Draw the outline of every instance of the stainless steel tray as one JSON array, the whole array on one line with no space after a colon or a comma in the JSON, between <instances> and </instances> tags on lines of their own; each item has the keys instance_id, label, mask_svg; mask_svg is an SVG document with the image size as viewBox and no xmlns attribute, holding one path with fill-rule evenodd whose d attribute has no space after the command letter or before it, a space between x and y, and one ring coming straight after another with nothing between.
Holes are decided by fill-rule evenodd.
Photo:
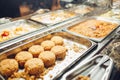
<instances>
[{"instance_id":1,"label":"stainless steel tray","mask_svg":"<svg viewBox=\"0 0 120 80\"><path fill-rule=\"evenodd\" d=\"M0 45L2 43L6 43L4 42L11 40L15 38L17 38L24 35L36 30L45 28L46 27L40 24L38 24L29 20L26 20L22 19L20 20L19 20L7 23L6 24L0 25ZM4 31L7 31L8 32L8 36L6 36L2 37Z\"/></svg>"},{"instance_id":2,"label":"stainless steel tray","mask_svg":"<svg viewBox=\"0 0 120 80\"><path fill-rule=\"evenodd\" d=\"M56 61L56 65L54 66L52 70L51 70L45 75L44 75L43 79L46 80L56 80L61 75L69 68L74 64L81 58L86 55L87 55L88 52L94 48L97 44L91 41L81 37L78 37L74 35L64 32L55 32L53 33L52 33L39 39L35 40L34 41L22 46L16 48L12 50L7 52L0 55L0 60L2 60L6 58L12 56L10 55L16 55L16 53L20 52L22 50L26 50L32 45L36 44L40 44L42 41L47 40L54 36L61 36L64 40L64 45L67 49L67 53L65 54L67 54L64 60L58 60ZM75 45L78 49L78 51L74 50ZM13 56L11 57L15 58ZM21 77L20 79L22 79Z\"/></svg>"},{"instance_id":3,"label":"stainless steel tray","mask_svg":"<svg viewBox=\"0 0 120 80\"><path fill-rule=\"evenodd\" d=\"M83 63L80 64L71 70L69 71L64 75L63 74L63 78L60 80L77 80L77 78L81 75L86 76L89 72L91 69L92 69L98 64L102 57L106 56L108 55L97 55L92 58L88 60ZM98 70L97 68L93 73L94 74L91 74L90 80L99 80L97 79L102 80L109 80L110 75L113 67L113 61L110 57L108 60L109 61L107 61L99 67L98 66Z\"/></svg>"},{"instance_id":4,"label":"stainless steel tray","mask_svg":"<svg viewBox=\"0 0 120 80\"><path fill-rule=\"evenodd\" d=\"M11 22L11 18L7 17L2 17L4 18L0 18L0 25L3 24L10 22Z\"/></svg>"},{"instance_id":5,"label":"stainless steel tray","mask_svg":"<svg viewBox=\"0 0 120 80\"><path fill-rule=\"evenodd\" d=\"M83 15L84 15L93 11L94 9L95 8L90 6L84 5L79 5L74 7L73 7L68 10L71 11L72 11L78 14Z\"/></svg>"},{"instance_id":6,"label":"stainless steel tray","mask_svg":"<svg viewBox=\"0 0 120 80\"><path fill-rule=\"evenodd\" d=\"M56 11L50 12L43 14L40 15L40 14L32 16L33 17L30 17L31 20L39 22L47 25L51 25L63 22L64 21L66 21L75 17L78 16L76 13L66 10L58 10Z\"/></svg>"},{"instance_id":7,"label":"stainless steel tray","mask_svg":"<svg viewBox=\"0 0 120 80\"><path fill-rule=\"evenodd\" d=\"M89 18L83 19L74 21L74 23L68 24L66 28L64 30L68 32L69 33L79 36L87 38L93 40L97 42L101 42L102 41L112 33L116 31L115 30L119 27L120 22L119 22L112 20L112 21L108 19L96 17L91 17ZM115 28L108 33L109 34L105 36L100 38L96 38L90 37L80 34L79 34L75 32L70 31L69 29L74 27L76 25L88 20L92 20L90 19L97 20L101 20L106 22L115 23L119 25L115 27L117 28ZM91 22L91 24L92 24L92 23Z\"/></svg>"},{"instance_id":8,"label":"stainless steel tray","mask_svg":"<svg viewBox=\"0 0 120 80\"><path fill-rule=\"evenodd\" d=\"M119 22L120 22L119 19L120 21L120 10L118 9L111 9L111 10L105 13L100 15L99 17L107 18L108 19L113 20L113 19Z\"/></svg>"}]
</instances>

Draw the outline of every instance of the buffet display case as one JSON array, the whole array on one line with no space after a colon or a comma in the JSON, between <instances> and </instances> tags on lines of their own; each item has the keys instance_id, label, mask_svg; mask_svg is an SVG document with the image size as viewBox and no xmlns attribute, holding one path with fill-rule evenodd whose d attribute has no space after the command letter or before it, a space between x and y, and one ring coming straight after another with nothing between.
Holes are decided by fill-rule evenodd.
<instances>
[{"instance_id":1,"label":"buffet display case","mask_svg":"<svg viewBox=\"0 0 120 80\"><path fill-rule=\"evenodd\" d=\"M111 12L109 12L108 17L110 17L110 18L106 18L106 14L102 15L102 17L96 17L96 15L102 14L107 11L111 9L112 0L102 0L98 1L94 0L87 0L81 4L75 6L71 8L67 9L52 11L47 12L42 14L38 12L38 13L33 14L26 19L22 19L0 25L0 60L0 80L35 80L78 80L84 78L92 80L100 79L101 80L109 80L113 69L114 64L113 66L114 61L118 66L119 64L119 59L118 61L119 53L118 55L119 49L119 31L116 33L116 30L119 30L120 21L119 20L119 14L116 18L116 13L117 15L119 11L115 12L115 18L113 14L111 18L111 16ZM32 58L24 61L23 59L24 66L21 67L21 63L19 63L23 61L19 61L17 60L19 59L15 57L20 53L24 53L23 56L17 56L20 58L25 59L29 57ZM30 49L34 47L32 46L36 46L42 49L40 53L38 49ZM95 70L95 72L89 75L88 76L88 72L92 72L90 71ZM52 38L57 36L56 40L52 40ZM107 60L104 61L103 58L106 57L107 55ZM104 53L102 54L110 53L106 55L97 55ZM93 75L98 71L99 72L97 75ZM105 45L111 45L107 48L104 48L107 46ZM110 49L113 50L109 53ZM11 64L12 60L14 62ZM65 71L69 70L67 73ZM117 38L116 39L116 34L117 34ZM57 47L54 49L52 48ZM117 57L113 57L116 56L117 54ZM38 64L38 66L35 65ZM80 64L75 64L78 63ZM97 65L97 70L96 68Z\"/></svg>"}]
</instances>

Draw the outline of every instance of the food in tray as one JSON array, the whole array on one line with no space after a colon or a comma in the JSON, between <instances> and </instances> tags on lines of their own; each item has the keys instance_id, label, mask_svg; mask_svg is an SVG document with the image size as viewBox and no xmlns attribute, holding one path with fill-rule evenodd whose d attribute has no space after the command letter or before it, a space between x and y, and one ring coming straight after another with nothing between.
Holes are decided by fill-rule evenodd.
<instances>
[{"instance_id":1,"label":"food in tray","mask_svg":"<svg viewBox=\"0 0 120 80\"><path fill-rule=\"evenodd\" d=\"M75 16L75 13L71 12L62 11L58 12L52 12L48 14L44 15L37 16L33 16L31 19L41 22L47 24L52 24L63 21L69 18L71 18Z\"/></svg>"},{"instance_id":2,"label":"food in tray","mask_svg":"<svg viewBox=\"0 0 120 80\"><path fill-rule=\"evenodd\" d=\"M24 34L29 32L32 31L37 30L35 29L38 29L33 26L32 26L25 24L21 24L23 25L18 25L17 27L13 25L13 27L5 29L4 28L1 32L0 30L0 42L2 42L10 39Z\"/></svg>"},{"instance_id":3,"label":"food in tray","mask_svg":"<svg viewBox=\"0 0 120 80\"><path fill-rule=\"evenodd\" d=\"M76 80L90 80L90 78L89 77L80 75Z\"/></svg>"},{"instance_id":4,"label":"food in tray","mask_svg":"<svg viewBox=\"0 0 120 80\"><path fill-rule=\"evenodd\" d=\"M111 10L106 13L101 15L103 17L112 18L116 19L120 19L120 10Z\"/></svg>"},{"instance_id":5,"label":"food in tray","mask_svg":"<svg viewBox=\"0 0 120 80\"><path fill-rule=\"evenodd\" d=\"M108 22L100 20L90 19L92 20L87 20L76 25L69 28L69 30L76 33L81 34L88 37L95 38L102 38L106 36L119 25L117 24Z\"/></svg>"},{"instance_id":6,"label":"food in tray","mask_svg":"<svg viewBox=\"0 0 120 80\"><path fill-rule=\"evenodd\" d=\"M74 9L73 7L75 13L84 14L88 13L94 10L95 9L89 6L84 6L86 5L82 6L78 6Z\"/></svg>"},{"instance_id":7,"label":"food in tray","mask_svg":"<svg viewBox=\"0 0 120 80\"><path fill-rule=\"evenodd\" d=\"M63 38L59 36L54 36L50 39L52 40L46 40L41 42L41 45L33 45L27 49L29 50L27 51L21 51L15 55L15 59L6 59L1 61L0 64L0 72L3 76L8 77L8 80L14 79L15 78L19 78L21 77L26 79L30 79L35 78L34 79L38 77L38 78L42 78L40 77L44 75L42 74L46 74L46 69L55 65L57 63L55 63L57 59L61 59L63 60L65 58L67 50L64 46ZM56 44L55 46L56 39L56 38L60 38L62 40L59 42L57 42L61 44L62 45ZM23 71L21 72L18 71L18 68L23 69ZM12 69L8 71L7 70L7 68ZM31 75L35 77L33 77L31 78ZM6 71L7 71L7 72L3 72ZM53 42L54 40L55 42ZM19 67L18 66L19 63ZM12 66L14 67L11 67Z\"/></svg>"},{"instance_id":8,"label":"food in tray","mask_svg":"<svg viewBox=\"0 0 120 80\"><path fill-rule=\"evenodd\" d=\"M54 74L56 74L56 72L52 72L52 73L53 74L48 73L51 72L53 70L58 72L60 72L56 70L62 69L59 67L64 67L68 66L64 63L67 61L67 64L69 60L66 59L69 59L69 57L71 62L73 58L74 60L75 58L73 57L78 57L78 56L80 52L85 50L86 48L86 46L83 47L83 46L76 44L76 42L71 42L71 40L70 41L66 40L62 35L50 35L46 36L37 40L37 41L30 43L28 47L28 44L20 47L17 49L21 48L21 50L17 52L12 52L15 54L11 54L11 50L10 53L10 55L8 55L8 59L10 58L14 59L17 63L18 67L19 66L16 71L11 70L13 71L12 72L9 76L5 76L1 73L1 69L0 72L0 74L4 76L5 79L11 80L21 78L19 79L33 80L37 79L48 80L48 78L46 79L46 76L49 76L51 78L55 75L51 75ZM46 42L46 41L48 42L44 44L46 45L47 44L51 46L49 47L47 46L48 49L44 48L43 43ZM75 51L74 52L74 46L76 46L75 48L80 49ZM6 59L2 59L0 62L0 63L5 60ZM71 49L72 53L68 52L69 49L70 51ZM9 63L6 63L3 65L7 65ZM70 39L73 41L73 40L71 37ZM66 38L68 39L70 37ZM12 67L10 66L9 66L10 68ZM64 65L66 66L61 66ZM57 41L58 39L58 43ZM54 42L54 46L53 44ZM62 62L63 64L61 64Z\"/></svg>"}]
</instances>

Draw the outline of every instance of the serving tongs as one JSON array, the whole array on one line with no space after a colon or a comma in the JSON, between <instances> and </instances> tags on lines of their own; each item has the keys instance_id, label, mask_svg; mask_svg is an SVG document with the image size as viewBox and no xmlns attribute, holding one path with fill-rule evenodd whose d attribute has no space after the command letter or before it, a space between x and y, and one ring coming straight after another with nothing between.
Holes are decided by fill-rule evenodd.
<instances>
[{"instance_id":1,"label":"serving tongs","mask_svg":"<svg viewBox=\"0 0 120 80\"><path fill-rule=\"evenodd\" d=\"M89 72L86 76L91 77L91 73L92 75L95 71L96 69L97 71L97 67L98 68L107 61L109 60L109 57L106 55L104 55L98 64L91 70Z\"/></svg>"},{"instance_id":2,"label":"serving tongs","mask_svg":"<svg viewBox=\"0 0 120 80\"><path fill-rule=\"evenodd\" d=\"M112 70L113 64L113 60L107 55L105 55L106 53L109 54L109 50L107 48L106 51L104 55L102 54L97 55L90 59L86 61L82 62L77 66L65 74L64 75L61 80L76 80L79 75L87 76L90 77L91 80L97 80L99 77L100 79L99 80L109 80L110 75ZM98 72L97 72L98 70L102 70L102 71ZM104 70L104 74L103 72L103 68ZM97 77L96 75L96 71L97 73Z\"/></svg>"}]
</instances>

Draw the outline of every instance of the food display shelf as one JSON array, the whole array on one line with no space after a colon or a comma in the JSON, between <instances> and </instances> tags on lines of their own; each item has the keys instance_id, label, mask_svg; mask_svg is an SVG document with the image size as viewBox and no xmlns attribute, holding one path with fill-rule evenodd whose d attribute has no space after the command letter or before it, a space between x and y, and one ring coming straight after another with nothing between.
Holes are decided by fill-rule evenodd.
<instances>
[{"instance_id":1,"label":"food display shelf","mask_svg":"<svg viewBox=\"0 0 120 80\"><path fill-rule=\"evenodd\" d=\"M2 43L0 43L0 62L5 59L6 59L10 58L15 59L16 54L21 51L28 51L28 49L32 46L37 44L38 45L44 41L46 40L50 40L53 36L58 36L62 37L64 41L64 45L61 45L67 49L65 58L62 60L56 60L55 64L53 67L47 68L45 66L45 70L48 71L46 75L46 72L44 75L42 74L39 79L42 80L42 79L47 80L63 80L63 77L65 80L69 80L69 77L64 77L67 75L65 74L68 69L76 70L74 69L78 70L71 74L74 75L75 72L79 71L84 63L90 62L90 63L86 65L92 65L92 67L90 68L86 68L89 70L99 63L99 59L102 59L103 55L98 55L105 47L107 45L112 41L115 35L116 31L117 30L118 30L120 22L115 20L111 21L108 19L92 17L93 18L92 19L103 20L110 22L117 23L118 25L117 27L112 30L111 31L109 34L102 38L96 38L96 39L80 35L76 34L73 33L68 30L70 27L86 20L87 20L91 19L90 15L91 16L96 15L103 13L105 11L110 10L104 8L103 10L97 9L91 13L89 14L87 14L81 17L81 16L75 13L75 16L61 21L49 23L39 21L35 21L34 18L36 18L40 16L44 16L48 15L53 12L49 12L44 14L34 14L31 18L31 15L29 20L23 20L11 22L8 24L0 25L1 27L0 26L1 30L3 27L11 27L7 25L15 25L16 22L20 24L20 23L25 22L26 24L26 21L34 24L40 26L42 25L42 29L41 27L37 27L37 29L28 33L25 34L11 39ZM95 80L101 77L101 74L105 73L105 77L104 75L105 80L108 80L110 76L112 70L113 64L113 62L110 57L109 60L100 67L102 70L99 77L99 75L98 75L91 80ZM2 76L0 73L0 79L4 80L8 78ZM16 75L12 75L17 79L25 79L23 78L18 76L17 78ZM30 77L35 78L35 75L34 77L27 74L27 75L25 73L25 77L28 76L28 78ZM65 10L57 10L59 11L54 11L58 13ZM20 72L24 72L24 69L19 69ZM84 51L80 51L81 48ZM76 52L76 48L77 50L79 52ZM90 61L92 61L93 60L92 64ZM70 72L67 73L68 74L70 74ZM85 73L82 74L86 74L86 71ZM70 76L73 77L75 76ZM89 16L90 18L88 18ZM76 46L77 44L77 48ZM108 69L108 73L107 71ZM99 12L100 11L102 12ZM95 56L96 55L98 56ZM93 57L94 56L96 57ZM106 68L107 67L109 68Z\"/></svg>"}]
</instances>

